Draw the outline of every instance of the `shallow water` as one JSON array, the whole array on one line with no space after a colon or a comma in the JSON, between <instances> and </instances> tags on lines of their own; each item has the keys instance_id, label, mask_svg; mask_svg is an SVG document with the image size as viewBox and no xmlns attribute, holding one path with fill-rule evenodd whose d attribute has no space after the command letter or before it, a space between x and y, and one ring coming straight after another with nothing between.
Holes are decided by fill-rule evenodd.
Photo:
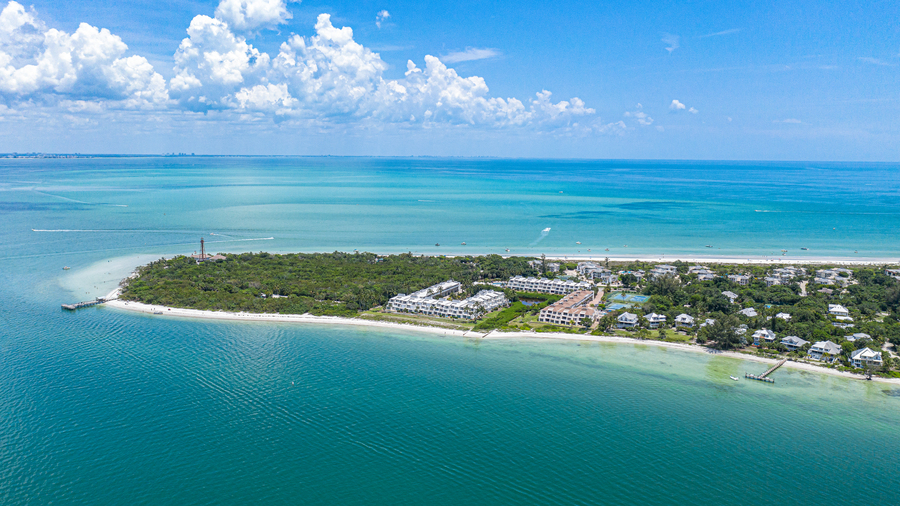
<instances>
[{"instance_id":1,"label":"shallow water","mask_svg":"<svg viewBox=\"0 0 900 506\"><path fill-rule=\"evenodd\" d=\"M555 232L572 229L603 236L610 230L628 233L618 219L643 228L657 210L636 218L634 205L615 217L567 218L546 225L521 219L595 208L627 183L612 181L590 190L602 171L668 188L665 199L685 198L703 168L678 166L674 178L663 178L668 166L631 162L636 172L605 165L522 162L537 172L533 181L513 162L342 160L150 160L2 161L0 255L0 504L498 504L635 504L750 504L893 503L900 480L900 388L781 368L772 385L727 378L766 369L766 365L648 346L518 339L482 341L380 329L160 318L95 307L68 314L58 304L105 294L136 265L164 255L192 252L199 235L227 250L358 249L401 251L438 242L432 235L453 235L469 244L491 240L486 250L516 239L526 247L547 225L554 228L537 246L570 248ZM851 195L843 189L812 189L798 182L792 198L809 209ZM880 185L863 205L884 211L892 201L893 176L864 167ZM876 212L852 232L860 243L896 225ZM735 189L713 204L731 209L757 206ZM755 178L746 187L768 196L791 194L776 182L768 187ZM830 178L856 188L864 177L827 167ZM580 195L578 204L558 204L558 188ZM426 207L446 196L459 200L439 211ZM670 205L642 203L684 221ZM704 181L741 177L742 165L734 175L706 173ZM817 235L795 224L807 244ZM693 204L695 218L715 213ZM90 232L34 232L30 230L94 230ZM880 250L892 252L897 244L883 243ZM626 238L637 245L643 232Z\"/></svg>"}]
</instances>

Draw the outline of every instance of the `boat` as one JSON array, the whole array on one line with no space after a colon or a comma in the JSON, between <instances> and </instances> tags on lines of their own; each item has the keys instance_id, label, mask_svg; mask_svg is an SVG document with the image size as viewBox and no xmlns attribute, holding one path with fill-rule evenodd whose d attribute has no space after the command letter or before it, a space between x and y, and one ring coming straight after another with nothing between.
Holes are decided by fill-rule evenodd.
<instances>
[{"instance_id":1,"label":"boat","mask_svg":"<svg viewBox=\"0 0 900 506\"><path fill-rule=\"evenodd\" d=\"M549 227L546 228L541 231L544 232L545 232L545 233L550 231L552 229Z\"/></svg>"},{"instance_id":2,"label":"boat","mask_svg":"<svg viewBox=\"0 0 900 506\"><path fill-rule=\"evenodd\" d=\"M466 244L466 242L462 242L461 245L465 246Z\"/></svg>"},{"instance_id":3,"label":"boat","mask_svg":"<svg viewBox=\"0 0 900 506\"><path fill-rule=\"evenodd\" d=\"M65 266L61 269L66 270L70 270L70 267L66 266Z\"/></svg>"},{"instance_id":4,"label":"boat","mask_svg":"<svg viewBox=\"0 0 900 506\"><path fill-rule=\"evenodd\" d=\"M802 247L799 249L806 251L807 251L810 249L806 247Z\"/></svg>"},{"instance_id":5,"label":"boat","mask_svg":"<svg viewBox=\"0 0 900 506\"><path fill-rule=\"evenodd\" d=\"M704 247L708 248L712 248L712 245L709 245L709 244Z\"/></svg>"},{"instance_id":6,"label":"boat","mask_svg":"<svg viewBox=\"0 0 900 506\"><path fill-rule=\"evenodd\" d=\"M740 380L738 378L734 376L730 376L730 380L731 379L735 381L736 381Z\"/></svg>"},{"instance_id":7,"label":"boat","mask_svg":"<svg viewBox=\"0 0 900 506\"><path fill-rule=\"evenodd\" d=\"M435 243L436 248L437 247L441 245L439 243Z\"/></svg>"},{"instance_id":8,"label":"boat","mask_svg":"<svg viewBox=\"0 0 900 506\"><path fill-rule=\"evenodd\" d=\"M510 252L510 249L508 248L505 249L506 252Z\"/></svg>"},{"instance_id":9,"label":"boat","mask_svg":"<svg viewBox=\"0 0 900 506\"><path fill-rule=\"evenodd\" d=\"M156 311L152 313L155 315L161 315L164 313L161 311Z\"/></svg>"},{"instance_id":10,"label":"boat","mask_svg":"<svg viewBox=\"0 0 900 506\"><path fill-rule=\"evenodd\" d=\"M582 243L579 241L578 241L575 243L579 245Z\"/></svg>"}]
</instances>

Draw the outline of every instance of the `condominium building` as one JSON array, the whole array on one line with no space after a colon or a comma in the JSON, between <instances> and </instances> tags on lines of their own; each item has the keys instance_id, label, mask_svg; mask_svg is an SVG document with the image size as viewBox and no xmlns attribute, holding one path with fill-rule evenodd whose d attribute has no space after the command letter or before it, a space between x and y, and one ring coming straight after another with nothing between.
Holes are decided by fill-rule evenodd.
<instances>
[{"instance_id":1,"label":"condominium building","mask_svg":"<svg viewBox=\"0 0 900 506\"><path fill-rule=\"evenodd\" d=\"M593 320L598 317L598 313L596 309L588 306L594 296L593 291L587 290L583 290L568 294L557 302L546 307L540 311L539 322L570 326L576 325L580 325L584 318Z\"/></svg>"},{"instance_id":2,"label":"condominium building","mask_svg":"<svg viewBox=\"0 0 900 506\"><path fill-rule=\"evenodd\" d=\"M539 278L516 276L509 280L507 287L512 290L529 292L544 293L563 295L577 291L584 290L593 290L592 284L587 282L574 282L570 280L560 280L556 279L552 280L544 278Z\"/></svg>"},{"instance_id":3,"label":"condominium building","mask_svg":"<svg viewBox=\"0 0 900 506\"><path fill-rule=\"evenodd\" d=\"M444 297L460 291L461 283L451 280L443 283L436 284L408 295L400 294L390 299L386 306L386 311L416 313L432 316L451 318L475 319L486 313L508 305L508 301L502 292L491 290L483 290L471 297L460 300L452 300Z\"/></svg>"}]
</instances>

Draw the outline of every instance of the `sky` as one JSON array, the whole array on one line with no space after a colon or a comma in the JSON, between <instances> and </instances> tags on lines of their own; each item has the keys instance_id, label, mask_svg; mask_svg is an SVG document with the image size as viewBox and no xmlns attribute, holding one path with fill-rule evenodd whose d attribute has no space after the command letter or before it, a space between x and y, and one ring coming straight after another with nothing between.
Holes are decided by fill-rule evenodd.
<instances>
[{"instance_id":1,"label":"sky","mask_svg":"<svg viewBox=\"0 0 900 506\"><path fill-rule=\"evenodd\" d=\"M183 2L87 0L0 1L0 152L268 155L477 156L549 158L900 161L900 1L627 2L445 1L188 0Z\"/></svg>"}]
</instances>

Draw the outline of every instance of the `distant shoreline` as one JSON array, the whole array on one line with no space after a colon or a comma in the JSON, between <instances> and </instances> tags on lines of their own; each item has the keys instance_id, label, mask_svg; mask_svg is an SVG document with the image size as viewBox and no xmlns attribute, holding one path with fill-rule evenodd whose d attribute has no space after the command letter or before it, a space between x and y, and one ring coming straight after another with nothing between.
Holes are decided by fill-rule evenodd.
<instances>
[{"instance_id":1,"label":"distant shoreline","mask_svg":"<svg viewBox=\"0 0 900 506\"><path fill-rule=\"evenodd\" d=\"M679 261L687 263L700 263L734 265L834 265L875 266L900 264L900 257L893 258L889 257L812 257L780 256L771 257L767 256L734 256L712 255L708 256L694 255L687 257L675 255L651 255L641 254L630 256L594 254L586 255L580 253L576 255L546 256L547 260L576 262L581 261L603 261L607 259L611 262L631 262L635 261L648 262L670 262ZM531 255L509 254L504 256L535 256Z\"/></svg>"},{"instance_id":2,"label":"distant shoreline","mask_svg":"<svg viewBox=\"0 0 900 506\"><path fill-rule=\"evenodd\" d=\"M337 325L413 331L446 336L487 339L534 339L599 342L638 345L646 345L697 353L709 354L767 364L775 364L778 360L733 352L713 352L708 348L694 345L653 340L641 340L617 336L598 336L583 334L490 331L486 333L448 329L434 326L405 324L344 317L289 314L269 314L199 310L167 307L117 299L119 288L107 295L106 306L121 310L146 314L163 313L157 316L204 319L226 321L238 321ZM848 379L865 380L862 375L820 367L802 362L788 361L783 366L792 369L843 377ZM871 381L900 385L900 378L889 378L873 377Z\"/></svg>"}]
</instances>

